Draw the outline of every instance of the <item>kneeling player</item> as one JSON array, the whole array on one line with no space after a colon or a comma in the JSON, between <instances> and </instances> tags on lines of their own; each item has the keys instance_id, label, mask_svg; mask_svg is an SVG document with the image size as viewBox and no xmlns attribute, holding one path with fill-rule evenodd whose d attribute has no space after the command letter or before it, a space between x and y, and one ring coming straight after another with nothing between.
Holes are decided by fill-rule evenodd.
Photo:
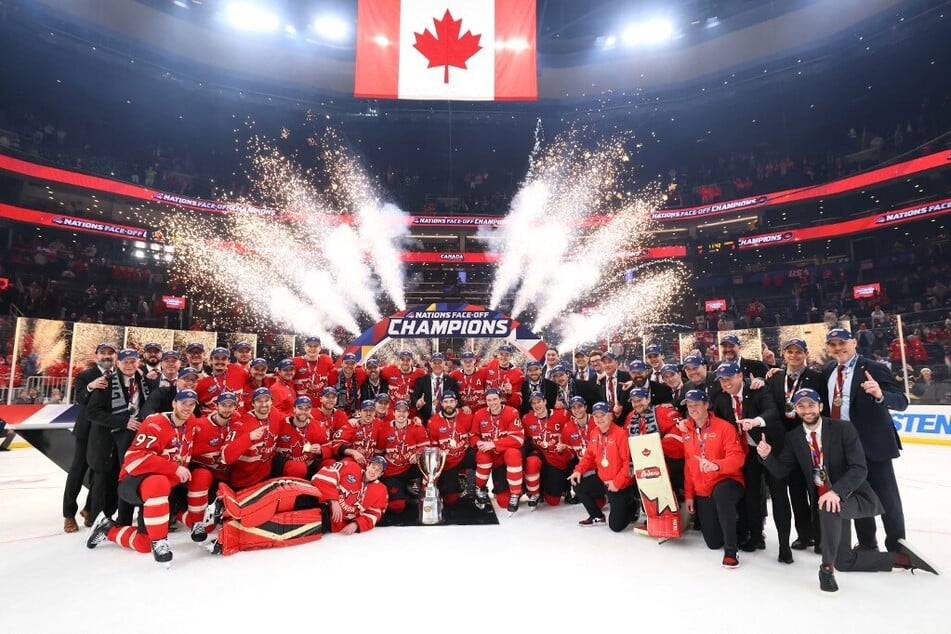
<instances>
[{"instance_id":1,"label":"kneeling player","mask_svg":"<svg viewBox=\"0 0 951 634\"><path fill-rule=\"evenodd\" d=\"M195 427L194 411L198 401L197 393L192 390L181 390L175 397L172 411L149 416L142 423L131 446L126 453L120 474L119 496L134 506L141 506L144 528L141 532L134 527L116 525L111 518L101 512L86 542L87 547L94 548L103 541L108 540L143 553L151 551L156 562L168 567L173 556L167 542L168 528L170 517L170 497L174 493L181 506L187 495L184 484L188 483L206 496L211 483L210 471L206 481L195 483L187 466L191 457ZM188 527L204 519L205 504L199 511L187 513L183 519Z\"/></svg>"},{"instance_id":2,"label":"kneeling player","mask_svg":"<svg viewBox=\"0 0 951 634\"><path fill-rule=\"evenodd\" d=\"M567 479L570 473L569 462L574 455L574 451L582 445L580 433L574 423L569 420L565 409L548 410L544 393L536 392L530 395L531 410L523 418L523 425L529 447L525 463L525 484L528 496L528 507L535 509L543 492L545 502L551 506L558 505L567 488Z\"/></svg>"},{"instance_id":3,"label":"kneeling player","mask_svg":"<svg viewBox=\"0 0 951 634\"><path fill-rule=\"evenodd\" d=\"M405 509L409 491L410 481L415 479L417 486L422 477L418 464L419 453L422 448L429 445L430 440L424 427L409 423L410 405L405 401L397 401L394 410L394 419L390 422L379 426L377 451L382 453L387 459L387 466L382 479L388 493L388 502L387 511L396 514L402 513Z\"/></svg>"},{"instance_id":4,"label":"kneeling player","mask_svg":"<svg viewBox=\"0 0 951 634\"><path fill-rule=\"evenodd\" d=\"M478 411L473 424L473 432L478 435L476 445L476 506L483 510L488 504L487 481L493 469L505 465L507 492L495 491L500 505L505 504L510 513L515 513L518 509L523 484L522 449L524 442L524 433L518 412L515 408L503 404L500 390L492 388L486 390L486 408Z\"/></svg>"},{"instance_id":5,"label":"kneeling player","mask_svg":"<svg viewBox=\"0 0 951 634\"><path fill-rule=\"evenodd\" d=\"M276 444L276 450L282 461L281 474L306 480L313 476L320 467L323 460L329 459L333 454L326 428L312 417L312 402L308 396L298 396L294 403L294 414L281 421Z\"/></svg>"},{"instance_id":6,"label":"kneeling player","mask_svg":"<svg viewBox=\"0 0 951 634\"><path fill-rule=\"evenodd\" d=\"M473 416L458 409L457 395L451 391L445 391L441 403L441 410L430 418L428 425L428 431L433 445L447 452L444 467L437 483L440 494L447 505L455 504L459 501L462 490L462 484L459 476L462 469L474 470L476 465L475 461L476 451L473 445L472 424Z\"/></svg>"},{"instance_id":7,"label":"kneeling player","mask_svg":"<svg viewBox=\"0 0 951 634\"><path fill-rule=\"evenodd\" d=\"M381 456L374 456L369 460L365 470L352 460L343 461L321 469L312 480L319 492L319 498L329 511L329 528L325 526L325 532L333 532L348 535L358 532L367 532L375 526L382 516L387 506L387 489L379 480L386 468L388 462Z\"/></svg>"}]
</instances>

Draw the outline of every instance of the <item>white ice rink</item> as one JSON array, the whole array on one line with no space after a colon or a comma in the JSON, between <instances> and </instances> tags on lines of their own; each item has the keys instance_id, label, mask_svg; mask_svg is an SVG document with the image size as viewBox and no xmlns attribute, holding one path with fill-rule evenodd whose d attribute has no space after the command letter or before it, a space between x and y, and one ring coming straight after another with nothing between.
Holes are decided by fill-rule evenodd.
<instances>
[{"instance_id":1,"label":"white ice rink","mask_svg":"<svg viewBox=\"0 0 951 634\"><path fill-rule=\"evenodd\" d=\"M584 515L581 506L524 508L511 520L502 510L499 526L384 528L349 537L331 535L303 546L214 557L190 542L185 531L171 534L174 561L170 571L156 567L151 558L106 542L93 551L83 546L88 528L70 536L62 532L61 503L65 473L34 449L21 449L0 455L0 632L17 634L31 632L184 632L198 634L229 632L367 632L380 627L389 632L619 632L623 631L726 632L951 632L947 602L951 601L950 577L900 571L889 573L837 573L840 592L830 596L818 591L818 554L796 551L794 566L779 565L771 520L767 520L767 551L741 555L738 571L720 568L721 552L706 550L698 533L661 545L630 530L615 535L607 527L581 528L575 524ZM906 513L908 540L944 570L951 572L951 447L910 445L896 464Z\"/></svg>"}]
</instances>

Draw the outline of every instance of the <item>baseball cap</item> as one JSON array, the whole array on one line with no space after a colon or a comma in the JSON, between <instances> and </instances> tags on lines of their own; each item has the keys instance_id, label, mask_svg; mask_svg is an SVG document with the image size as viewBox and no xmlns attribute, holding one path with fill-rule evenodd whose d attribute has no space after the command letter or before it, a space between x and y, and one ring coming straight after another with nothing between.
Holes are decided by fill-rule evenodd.
<instances>
[{"instance_id":1,"label":"baseball cap","mask_svg":"<svg viewBox=\"0 0 951 634\"><path fill-rule=\"evenodd\" d=\"M167 350L169 351L164 351L161 358L164 360L170 358L180 359L180 355L177 351L173 350Z\"/></svg>"},{"instance_id":2,"label":"baseball cap","mask_svg":"<svg viewBox=\"0 0 951 634\"><path fill-rule=\"evenodd\" d=\"M804 339L798 338L790 338L784 342L782 349L785 350L791 346L795 346L799 347L803 352L807 351L807 345Z\"/></svg>"},{"instance_id":3,"label":"baseball cap","mask_svg":"<svg viewBox=\"0 0 951 634\"><path fill-rule=\"evenodd\" d=\"M495 388L490 388L485 391L485 395L487 396L492 395L501 396L501 392L499 389Z\"/></svg>"},{"instance_id":4,"label":"baseball cap","mask_svg":"<svg viewBox=\"0 0 951 634\"><path fill-rule=\"evenodd\" d=\"M475 353L472 351L467 351L469 350L462 352L460 356L461 359L475 359L476 357Z\"/></svg>"},{"instance_id":5,"label":"baseball cap","mask_svg":"<svg viewBox=\"0 0 951 634\"><path fill-rule=\"evenodd\" d=\"M277 365L277 370L282 370L295 367L293 360L288 358L286 358L279 361Z\"/></svg>"},{"instance_id":6,"label":"baseball cap","mask_svg":"<svg viewBox=\"0 0 951 634\"><path fill-rule=\"evenodd\" d=\"M370 358L366 360L364 365L367 367L379 367L380 364L378 360L374 358Z\"/></svg>"},{"instance_id":7,"label":"baseball cap","mask_svg":"<svg viewBox=\"0 0 951 634\"><path fill-rule=\"evenodd\" d=\"M401 350L398 356L401 358L405 357L408 358L412 359L414 355L411 351L407 350Z\"/></svg>"},{"instance_id":8,"label":"baseball cap","mask_svg":"<svg viewBox=\"0 0 951 634\"><path fill-rule=\"evenodd\" d=\"M139 359L139 354L137 350L130 348L124 348L118 352L117 357L118 360L121 361L132 358Z\"/></svg>"},{"instance_id":9,"label":"baseball cap","mask_svg":"<svg viewBox=\"0 0 951 634\"><path fill-rule=\"evenodd\" d=\"M570 407L577 405L581 405L586 407L586 402L584 398L580 396L575 396L570 398L568 403Z\"/></svg>"},{"instance_id":10,"label":"baseball cap","mask_svg":"<svg viewBox=\"0 0 951 634\"><path fill-rule=\"evenodd\" d=\"M562 364L556 364L552 369L552 374L565 374L568 372L567 371L566 367Z\"/></svg>"},{"instance_id":11,"label":"baseball cap","mask_svg":"<svg viewBox=\"0 0 951 634\"><path fill-rule=\"evenodd\" d=\"M541 363L536 360L530 360L525 365L526 369L533 367L540 368L541 368Z\"/></svg>"},{"instance_id":12,"label":"baseball cap","mask_svg":"<svg viewBox=\"0 0 951 634\"><path fill-rule=\"evenodd\" d=\"M269 388L265 387L259 387L254 390L252 394L252 401L256 401L259 397L264 396L271 398L271 392Z\"/></svg>"},{"instance_id":13,"label":"baseball cap","mask_svg":"<svg viewBox=\"0 0 951 634\"><path fill-rule=\"evenodd\" d=\"M435 352L437 353L433 353L430 357L430 361L434 361L438 360L443 361L445 360L445 356L441 353L439 352Z\"/></svg>"},{"instance_id":14,"label":"baseball cap","mask_svg":"<svg viewBox=\"0 0 951 634\"><path fill-rule=\"evenodd\" d=\"M239 341L234 346L234 350L236 351L244 349L253 350L253 347L251 343L247 341Z\"/></svg>"},{"instance_id":15,"label":"baseball cap","mask_svg":"<svg viewBox=\"0 0 951 634\"><path fill-rule=\"evenodd\" d=\"M375 401L371 399L361 401L361 410L371 410L375 408Z\"/></svg>"},{"instance_id":16,"label":"baseball cap","mask_svg":"<svg viewBox=\"0 0 951 634\"><path fill-rule=\"evenodd\" d=\"M738 336L733 334L729 334L724 336L719 340L721 345L725 343L731 344L739 346L740 344L740 340Z\"/></svg>"},{"instance_id":17,"label":"baseball cap","mask_svg":"<svg viewBox=\"0 0 951 634\"><path fill-rule=\"evenodd\" d=\"M408 410L409 408L409 404L404 400L397 400L394 405L394 409L404 409Z\"/></svg>"},{"instance_id":18,"label":"baseball cap","mask_svg":"<svg viewBox=\"0 0 951 634\"><path fill-rule=\"evenodd\" d=\"M630 363L628 367L631 372L646 372L650 369L645 362L641 360L637 359Z\"/></svg>"},{"instance_id":19,"label":"baseball cap","mask_svg":"<svg viewBox=\"0 0 951 634\"><path fill-rule=\"evenodd\" d=\"M545 400L545 395L541 392L535 391L537 392L532 392L530 395L530 401L536 399Z\"/></svg>"},{"instance_id":20,"label":"baseball cap","mask_svg":"<svg viewBox=\"0 0 951 634\"><path fill-rule=\"evenodd\" d=\"M103 349L107 348L112 350L114 352L118 351L114 344L107 342L100 342L96 347L96 353L99 353Z\"/></svg>"},{"instance_id":21,"label":"baseball cap","mask_svg":"<svg viewBox=\"0 0 951 634\"><path fill-rule=\"evenodd\" d=\"M683 366L699 367L706 363L703 357L698 355L690 355L683 359Z\"/></svg>"},{"instance_id":22,"label":"baseball cap","mask_svg":"<svg viewBox=\"0 0 951 634\"><path fill-rule=\"evenodd\" d=\"M379 394L375 397L375 402L379 402L390 401L391 399L388 393L384 392Z\"/></svg>"},{"instance_id":23,"label":"baseball cap","mask_svg":"<svg viewBox=\"0 0 951 634\"><path fill-rule=\"evenodd\" d=\"M162 348L161 344L154 342L149 342L144 345L143 352L148 350L153 349L157 350L161 352Z\"/></svg>"},{"instance_id":24,"label":"baseball cap","mask_svg":"<svg viewBox=\"0 0 951 634\"><path fill-rule=\"evenodd\" d=\"M195 349L199 350L204 353L205 347L203 343L196 341L194 341L187 344L185 348L186 352Z\"/></svg>"},{"instance_id":25,"label":"baseball cap","mask_svg":"<svg viewBox=\"0 0 951 634\"><path fill-rule=\"evenodd\" d=\"M217 356L221 356L230 357L230 352L227 348L223 347L216 347L211 350L210 357L213 358Z\"/></svg>"},{"instance_id":26,"label":"baseball cap","mask_svg":"<svg viewBox=\"0 0 951 634\"><path fill-rule=\"evenodd\" d=\"M809 399L817 403L821 403L821 398L816 390L808 388L803 388L794 393L791 400L793 404L794 404L803 399Z\"/></svg>"},{"instance_id":27,"label":"baseball cap","mask_svg":"<svg viewBox=\"0 0 951 634\"><path fill-rule=\"evenodd\" d=\"M198 376L201 373L196 369L191 366L180 369L178 376L180 378L190 375Z\"/></svg>"},{"instance_id":28,"label":"baseball cap","mask_svg":"<svg viewBox=\"0 0 951 634\"><path fill-rule=\"evenodd\" d=\"M721 362L716 369L716 376L719 378L730 378L740 373L741 369L739 365L734 362Z\"/></svg>"},{"instance_id":29,"label":"baseball cap","mask_svg":"<svg viewBox=\"0 0 951 634\"><path fill-rule=\"evenodd\" d=\"M829 342L835 339L839 339L843 341L853 340L853 334L848 330L844 328L834 328L828 332L826 337L826 341Z\"/></svg>"},{"instance_id":30,"label":"baseball cap","mask_svg":"<svg viewBox=\"0 0 951 634\"><path fill-rule=\"evenodd\" d=\"M338 396L336 388L327 386L329 387L325 387L321 390L320 397L331 396Z\"/></svg>"},{"instance_id":31,"label":"baseball cap","mask_svg":"<svg viewBox=\"0 0 951 634\"><path fill-rule=\"evenodd\" d=\"M368 464L373 463L378 464L385 471L388 465L387 461L385 457L379 455L375 455L370 459Z\"/></svg>"},{"instance_id":32,"label":"baseball cap","mask_svg":"<svg viewBox=\"0 0 951 634\"><path fill-rule=\"evenodd\" d=\"M679 369L676 365L672 364L665 364L661 366L660 371L661 376L669 372L676 373L674 374L679 374Z\"/></svg>"},{"instance_id":33,"label":"baseball cap","mask_svg":"<svg viewBox=\"0 0 951 634\"><path fill-rule=\"evenodd\" d=\"M215 401L216 403L220 403L226 401L231 401L236 403L238 399L236 393L226 391L219 394Z\"/></svg>"},{"instance_id":34,"label":"baseball cap","mask_svg":"<svg viewBox=\"0 0 951 634\"><path fill-rule=\"evenodd\" d=\"M197 393L193 390L189 389L178 391L174 398L174 400L179 402L187 400L195 400L197 403L198 397Z\"/></svg>"},{"instance_id":35,"label":"baseball cap","mask_svg":"<svg viewBox=\"0 0 951 634\"><path fill-rule=\"evenodd\" d=\"M662 349L660 345L656 344L651 344L645 347L645 355L658 354L662 354Z\"/></svg>"},{"instance_id":36,"label":"baseball cap","mask_svg":"<svg viewBox=\"0 0 951 634\"><path fill-rule=\"evenodd\" d=\"M498 349L498 352L502 352L513 353L514 349L510 345L504 344L505 345L501 345Z\"/></svg>"},{"instance_id":37,"label":"baseball cap","mask_svg":"<svg viewBox=\"0 0 951 634\"><path fill-rule=\"evenodd\" d=\"M630 400L637 399L645 399L649 397L648 390L642 387L633 388L630 392L629 397Z\"/></svg>"},{"instance_id":38,"label":"baseball cap","mask_svg":"<svg viewBox=\"0 0 951 634\"><path fill-rule=\"evenodd\" d=\"M618 361L618 356L612 352L606 352L601 356L604 358L610 359L614 361Z\"/></svg>"},{"instance_id":39,"label":"baseball cap","mask_svg":"<svg viewBox=\"0 0 951 634\"><path fill-rule=\"evenodd\" d=\"M294 402L294 406L296 407L305 405L310 406L312 405L312 400L307 396L303 395L297 397Z\"/></svg>"},{"instance_id":40,"label":"baseball cap","mask_svg":"<svg viewBox=\"0 0 951 634\"><path fill-rule=\"evenodd\" d=\"M581 357L585 357L587 356L587 352L583 349L580 349L580 348L575 351L574 356L576 358Z\"/></svg>"},{"instance_id":41,"label":"baseball cap","mask_svg":"<svg viewBox=\"0 0 951 634\"><path fill-rule=\"evenodd\" d=\"M592 413L599 413L597 412L606 413L611 413L611 408L609 404L605 402L596 402L592 407Z\"/></svg>"},{"instance_id":42,"label":"baseball cap","mask_svg":"<svg viewBox=\"0 0 951 634\"><path fill-rule=\"evenodd\" d=\"M344 353L341 357L341 361L354 361L354 363L357 359L356 355L353 353Z\"/></svg>"},{"instance_id":43,"label":"baseball cap","mask_svg":"<svg viewBox=\"0 0 951 634\"><path fill-rule=\"evenodd\" d=\"M691 401L692 402L708 402L709 400L707 393L703 390L697 389L688 390L684 396L683 402Z\"/></svg>"},{"instance_id":44,"label":"baseball cap","mask_svg":"<svg viewBox=\"0 0 951 634\"><path fill-rule=\"evenodd\" d=\"M451 390L445 390L442 396L442 400L451 399L457 399L457 396L455 392Z\"/></svg>"},{"instance_id":45,"label":"baseball cap","mask_svg":"<svg viewBox=\"0 0 951 634\"><path fill-rule=\"evenodd\" d=\"M321 341L320 337L316 336L308 336L304 338L304 344L316 344L320 345Z\"/></svg>"},{"instance_id":46,"label":"baseball cap","mask_svg":"<svg viewBox=\"0 0 951 634\"><path fill-rule=\"evenodd\" d=\"M262 358L256 358L251 361L250 366L251 367L263 366L266 368L268 367L268 363L266 359Z\"/></svg>"}]
</instances>

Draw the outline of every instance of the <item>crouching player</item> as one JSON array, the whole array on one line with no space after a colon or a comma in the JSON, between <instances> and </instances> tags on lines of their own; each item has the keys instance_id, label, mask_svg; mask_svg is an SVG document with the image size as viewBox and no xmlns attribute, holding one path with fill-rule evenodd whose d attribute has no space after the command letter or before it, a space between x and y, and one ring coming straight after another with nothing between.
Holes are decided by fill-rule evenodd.
<instances>
[{"instance_id":1,"label":"crouching player","mask_svg":"<svg viewBox=\"0 0 951 634\"><path fill-rule=\"evenodd\" d=\"M524 469L525 486L528 496L528 507L535 509L543 493L546 504L553 506L558 505L567 488L567 479L571 471L569 463L581 446L581 435L575 423L571 421L563 408L549 410L543 393L537 392L530 395L531 410L523 418L523 425L529 447Z\"/></svg>"}]
</instances>

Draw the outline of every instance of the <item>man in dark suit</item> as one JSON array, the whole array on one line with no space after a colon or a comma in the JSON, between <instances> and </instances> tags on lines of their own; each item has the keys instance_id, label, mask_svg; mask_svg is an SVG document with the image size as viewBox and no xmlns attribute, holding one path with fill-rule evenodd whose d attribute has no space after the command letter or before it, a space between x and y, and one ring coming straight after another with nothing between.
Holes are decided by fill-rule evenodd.
<instances>
[{"instance_id":1,"label":"man in dark suit","mask_svg":"<svg viewBox=\"0 0 951 634\"><path fill-rule=\"evenodd\" d=\"M684 358L683 365L684 374L686 375L687 381L684 386L684 392L696 389L704 391L712 402L716 391L719 391L719 383L714 372L709 371L705 359L699 355L691 355ZM675 402L675 406L681 408L681 413L686 415L686 407L680 403Z\"/></svg>"},{"instance_id":2,"label":"man in dark suit","mask_svg":"<svg viewBox=\"0 0 951 634\"><path fill-rule=\"evenodd\" d=\"M631 380L631 385L626 386L628 394L632 388L639 387L646 389L648 392L651 406L672 402L672 390L666 385L662 383L658 383L650 379L651 372L650 368L645 362L636 359L629 364ZM625 419L629 411L625 412Z\"/></svg>"},{"instance_id":3,"label":"man in dark suit","mask_svg":"<svg viewBox=\"0 0 951 634\"><path fill-rule=\"evenodd\" d=\"M200 376L197 370L189 366L179 370L178 378L174 384L160 387L151 392L136 418L143 420L152 414L172 411L172 405L177 392L186 389L194 390Z\"/></svg>"},{"instance_id":4,"label":"man in dark suit","mask_svg":"<svg viewBox=\"0 0 951 634\"><path fill-rule=\"evenodd\" d=\"M731 361L737 363L745 376L749 378L756 377L764 380L769 368L764 362L753 359L749 359L741 357L740 352L740 340L738 336L733 334L728 334L721 338L720 343L720 356L721 362L726 361Z\"/></svg>"},{"instance_id":5,"label":"man in dark suit","mask_svg":"<svg viewBox=\"0 0 951 634\"><path fill-rule=\"evenodd\" d=\"M570 400L574 397L582 397L586 404L586 409L590 410L591 405L598 400L598 387L594 381L579 381L569 375L565 366L556 367L553 373L556 390L556 396L555 409L561 409L570 410Z\"/></svg>"},{"instance_id":6,"label":"man in dark suit","mask_svg":"<svg viewBox=\"0 0 951 634\"><path fill-rule=\"evenodd\" d=\"M623 424L631 410L631 406L629 402L629 393L633 383L631 375L627 372L619 370L619 365L617 356L609 351L602 355L603 376L599 378L597 385L597 401L609 403L614 417L614 422L619 425Z\"/></svg>"},{"instance_id":7,"label":"man in dark suit","mask_svg":"<svg viewBox=\"0 0 951 634\"><path fill-rule=\"evenodd\" d=\"M856 354L856 341L847 329L836 328L829 331L826 338L827 353L833 360L824 368L823 379L827 387L827 404L832 418L839 418L853 422L865 452L868 474L866 479L881 501L884 508L882 519L886 534L885 549L896 553L899 540L905 538L905 526L902 504L892 463L900 454L901 445L889 410L904 411L909 403L903 391L884 365ZM855 521L859 548L878 550L874 518L862 518Z\"/></svg>"},{"instance_id":8,"label":"man in dark suit","mask_svg":"<svg viewBox=\"0 0 951 634\"><path fill-rule=\"evenodd\" d=\"M784 450L776 452L765 439L757 444L757 452L769 472L780 478L793 471L800 471L809 482L810 497L819 510L819 519L822 535L822 561L819 571L820 589L832 593L838 589L833 570L848 571L889 571L894 568L919 569L938 575L938 570L913 550L903 539L899 539L895 553L851 549L851 519L873 518L882 512L882 506L866 479L867 474L865 456L856 429L850 422L822 417L822 400L817 390L802 388L791 397L797 414L802 423L786 433Z\"/></svg>"},{"instance_id":9,"label":"man in dark suit","mask_svg":"<svg viewBox=\"0 0 951 634\"><path fill-rule=\"evenodd\" d=\"M459 394L458 383L445 370L445 359L442 353L436 352L431 355L430 360L431 372L420 377L416 382L412 394L412 398L415 403L418 417L426 424L434 413L433 403L441 403L443 394L448 391Z\"/></svg>"},{"instance_id":10,"label":"man in dark suit","mask_svg":"<svg viewBox=\"0 0 951 634\"><path fill-rule=\"evenodd\" d=\"M722 362L715 371L722 389L713 397L711 408L716 416L735 425L747 452L743 468L745 486L744 495L739 505L738 535L740 536L739 548L747 552L765 548L761 499L762 466L753 449L765 434L772 443L781 443L785 430L779 418L779 413L768 391L764 389L753 390L749 381L735 362ZM786 481L767 476L767 483L773 496L773 517L777 530L779 542L779 562L790 564L793 560L789 542L790 533L791 513L786 495Z\"/></svg>"},{"instance_id":11,"label":"man in dark suit","mask_svg":"<svg viewBox=\"0 0 951 634\"><path fill-rule=\"evenodd\" d=\"M574 354L574 366L572 375L575 380L580 381L596 382L597 378L597 372L590 366L587 354L583 349L578 349Z\"/></svg>"},{"instance_id":12,"label":"man in dark suit","mask_svg":"<svg viewBox=\"0 0 951 634\"><path fill-rule=\"evenodd\" d=\"M785 368L771 368L767 374L768 389L778 410L787 432L800 427L801 423L792 405L792 397L799 389L810 388L822 395L826 390L821 373L810 368L806 364L808 351L806 342L799 338L792 338L784 342L782 350ZM805 482L797 470L792 470L788 478L788 490L797 532L797 538L790 547L795 550L803 550L815 544L816 536L813 530L812 514ZM782 446L774 446L773 451L778 455L782 450Z\"/></svg>"},{"instance_id":13,"label":"man in dark suit","mask_svg":"<svg viewBox=\"0 0 951 634\"><path fill-rule=\"evenodd\" d=\"M80 405L73 431L76 443L73 459L69 469L64 490L63 506L64 532L71 533L79 530L75 517L78 510L77 499L81 491L88 468L87 451L90 432L90 424L85 410L92 390L103 389L108 385L103 375L113 370L116 354L115 345L104 341L96 347L96 364L77 374L74 383L75 404ZM94 518L89 511L91 492L87 494L82 513L85 527L91 526Z\"/></svg>"},{"instance_id":14,"label":"man in dark suit","mask_svg":"<svg viewBox=\"0 0 951 634\"><path fill-rule=\"evenodd\" d=\"M558 395L558 387L553 380L546 379L543 375L542 363L532 360L525 365L525 379L521 387L522 401L518 412L523 416L531 410L531 394L538 392L544 394L548 411L554 409ZM563 365L557 363L551 376L564 369Z\"/></svg>"}]
</instances>

